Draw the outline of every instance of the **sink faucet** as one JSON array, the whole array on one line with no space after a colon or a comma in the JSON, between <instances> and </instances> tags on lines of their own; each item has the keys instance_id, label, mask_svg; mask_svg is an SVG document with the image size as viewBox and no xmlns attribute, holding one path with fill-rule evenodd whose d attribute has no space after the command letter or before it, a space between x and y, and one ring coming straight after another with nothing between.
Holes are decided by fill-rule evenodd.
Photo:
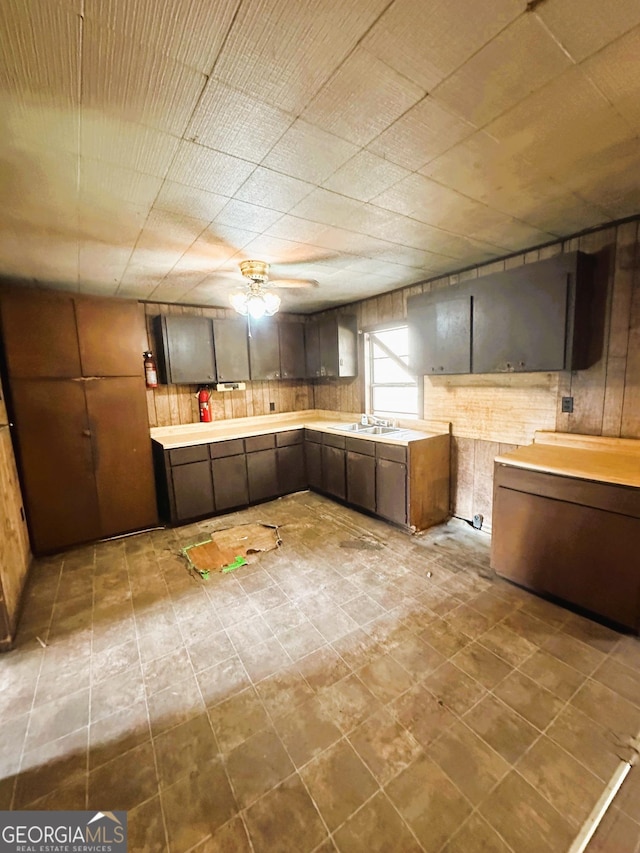
<instances>
[{"instance_id":1,"label":"sink faucet","mask_svg":"<svg viewBox=\"0 0 640 853\"><path fill-rule=\"evenodd\" d=\"M396 425L395 419L383 419L369 414L363 413L361 416L361 422L363 425L367 425L389 427L395 427Z\"/></svg>"}]
</instances>

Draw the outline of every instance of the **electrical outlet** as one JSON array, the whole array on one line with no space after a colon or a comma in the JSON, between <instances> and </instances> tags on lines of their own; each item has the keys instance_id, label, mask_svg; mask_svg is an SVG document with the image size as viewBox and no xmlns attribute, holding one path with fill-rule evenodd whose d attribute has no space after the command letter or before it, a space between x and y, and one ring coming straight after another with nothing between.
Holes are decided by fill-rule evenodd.
<instances>
[{"instance_id":1,"label":"electrical outlet","mask_svg":"<svg viewBox=\"0 0 640 853\"><path fill-rule=\"evenodd\" d=\"M573 413L573 397L562 397L561 405L561 409L563 413Z\"/></svg>"},{"instance_id":2,"label":"electrical outlet","mask_svg":"<svg viewBox=\"0 0 640 853\"><path fill-rule=\"evenodd\" d=\"M274 412L275 410L275 404L274 402L270 402L269 405L269 410L270 412Z\"/></svg>"}]
</instances>

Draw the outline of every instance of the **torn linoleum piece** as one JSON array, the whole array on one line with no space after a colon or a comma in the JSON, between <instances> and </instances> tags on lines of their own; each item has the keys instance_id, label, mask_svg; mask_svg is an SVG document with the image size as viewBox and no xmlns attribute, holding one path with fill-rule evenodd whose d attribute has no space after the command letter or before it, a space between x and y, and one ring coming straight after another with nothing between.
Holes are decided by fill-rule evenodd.
<instances>
[{"instance_id":1,"label":"torn linoleum piece","mask_svg":"<svg viewBox=\"0 0 640 853\"><path fill-rule=\"evenodd\" d=\"M190 568L204 578L208 578L211 572L229 572L254 561L260 553L278 548L281 543L277 526L260 523L250 523L213 532L210 539L184 548L180 552L187 560Z\"/></svg>"}]
</instances>

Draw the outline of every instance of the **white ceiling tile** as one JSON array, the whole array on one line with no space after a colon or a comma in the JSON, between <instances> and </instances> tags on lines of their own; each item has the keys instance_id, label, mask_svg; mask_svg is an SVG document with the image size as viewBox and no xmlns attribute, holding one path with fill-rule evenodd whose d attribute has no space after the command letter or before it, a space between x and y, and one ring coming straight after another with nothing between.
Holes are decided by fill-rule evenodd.
<instances>
[{"instance_id":1,"label":"white ceiling tile","mask_svg":"<svg viewBox=\"0 0 640 853\"><path fill-rule=\"evenodd\" d=\"M235 198L285 213L292 209L297 203L314 189L314 185L263 167L258 167L235 194Z\"/></svg>"},{"instance_id":2,"label":"white ceiling tile","mask_svg":"<svg viewBox=\"0 0 640 853\"><path fill-rule=\"evenodd\" d=\"M83 111L80 152L83 159L96 160L106 164L111 164L160 178L164 177L179 148L180 142L178 138L149 127L108 116L100 111Z\"/></svg>"},{"instance_id":3,"label":"white ceiling tile","mask_svg":"<svg viewBox=\"0 0 640 853\"><path fill-rule=\"evenodd\" d=\"M452 211L459 211L463 215L475 213L482 215L486 209L484 205L463 196L454 190L435 182L420 174L412 174L372 200L373 204L393 211L429 224L439 225L451 215Z\"/></svg>"},{"instance_id":4,"label":"white ceiling tile","mask_svg":"<svg viewBox=\"0 0 640 853\"><path fill-rule=\"evenodd\" d=\"M604 4L599 0L580 0L579 5L573 0L553 0L553 2L541 4L534 13L541 18L576 61L580 61L595 52L640 23L640 6L636 0L613 0Z\"/></svg>"},{"instance_id":5,"label":"white ceiling tile","mask_svg":"<svg viewBox=\"0 0 640 853\"><path fill-rule=\"evenodd\" d=\"M475 199L484 200L488 199L495 188L507 187L516 190L531 180L528 170L528 164L508 150L507 146L482 131L478 131L443 154L422 168L420 173Z\"/></svg>"},{"instance_id":6,"label":"white ceiling tile","mask_svg":"<svg viewBox=\"0 0 640 853\"><path fill-rule=\"evenodd\" d=\"M140 45L150 46L157 52L162 53L204 73L209 74L226 36L240 0L216 0L215 4L207 0L173 0L169 3L159 3L153 0L85 0L85 17L130 39Z\"/></svg>"},{"instance_id":7,"label":"white ceiling tile","mask_svg":"<svg viewBox=\"0 0 640 853\"><path fill-rule=\"evenodd\" d=\"M79 287L81 291L96 284L106 286L114 292L126 268L134 245L117 245L92 241L83 241L79 248Z\"/></svg>"},{"instance_id":8,"label":"white ceiling tile","mask_svg":"<svg viewBox=\"0 0 640 853\"><path fill-rule=\"evenodd\" d=\"M164 250L177 253L174 264L184 252L203 232L209 225L208 221L172 212L156 209L152 209L145 223L137 243L136 249Z\"/></svg>"},{"instance_id":9,"label":"white ceiling tile","mask_svg":"<svg viewBox=\"0 0 640 853\"><path fill-rule=\"evenodd\" d=\"M372 152L412 171L420 168L466 137L474 133L475 127L452 113L435 99L429 96L416 105L367 146Z\"/></svg>"},{"instance_id":10,"label":"white ceiling tile","mask_svg":"<svg viewBox=\"0 0 640 853\"><path fill-rule=\"evenodd\" d=\"M356 45L387 4L389 0L350 0L349 4L338 0L297 0L294 4L288 0L260 0L242 4L215 68L215 75L228 84L288 111L299 113Z\"/></svg>"},{"instance_id":11,"label":"white ceiling tile","mask_svg":"<svg viewBox=\"0 0 640 853\"><path fill-rule=\"evenodd\" d=\"M283 216L272 226L266 232L266 236L279 238L297 243L307 243L313 245L319 245L316 241L327 226L323 223L318 223L296 217L289 214Z\"/></svg>"},{"instance_id":12,"label":"white ceiling tile","mask_svg":"<svg viewBox=\"0 0 640 853\"><path fill-rule=\"evenodd\" d=\"M531 179L539 175L551 176L563 184L567 176L578 171L582 160L603 152L631 138L633 134L629 126L611 106L578 67L573 67L487 126L486 131L501 143L507 152L528 162Z\"/></svg>"},{"instance_id":13,"label":"white ceiling tile","mask_svg":"<svg viewBox=\"0 0 640 853\"><path fill-rule=\"evenodd\" d=\"M154 204L154 208L182 214L211 222L227 203L229 199L223 196L167 180L163 184L159 194Z\"/></svg>"},{"instance_id":14,"label":"white ceiling tile","mask_svg":"<svg viewBox=\"0 0 640 853\"><path fill-rule=\"evenodd\" d=\"M265 159L263 165L305 181L318 184L324 181L358 151L356 146L301 120L297 120L274 147Z\"/></svg>"},{"instance_id":15,"label":"white ceiling tile","mask_svg":"<svg viewBox=\"0 0 640 853\"><path fill-rule=\"evenodd\" d=\"M112 30L98 26L91 21L86 21L83 32L83 53L82 100L85 107L115 117L157 128L166 132L182 136L206 81L204 74L177 62L170 57L139 44Z\"/></svg>"},{"instance_id":16,"label":"white ceiling tile","mask_svg":"<svg viewBox=\"0 0 640 853\"><path fill-rule=\"evenodd\" d=\"M229 201L216 217L215 222L222 225L236 227L261 234L283 216L280 212L239 200L234 199Z\"/></svg>"},{"instance_id":17,"label":"white ceiling tile","mask_svg":"<svg viewBox=\"0 0 640 853\"><path fill-rule=\"evenodd\" d=\"M332 175L324 184L325 188L349 197L363 201L368 201L391 186L410 174L408 170L370 152L363 149L353 157Z\"/></svg>"},{"instance_id":18,"label":"white ceiling tile","mask_svg":"<svg viewBox=\"0 0 640 853\"><path fill-rule=\"evenodd\" d=\"M260 162L294 121L294 116L226 85L213 77L208 83L186 132L189 139L200 144L256 163Z\"/></svg>"},{"instance_id":19,"label":"white ceiling tile","mask_svg":"<svg viewBox=\"0 0 640 853\"><path fill-rule=\"evenodd\" d=\"M259 235L244 247L244 251L247 256L264 260L272 265L271 274L280 278L292 276L313 278L317 276L317 265L323 262L327 253L325 249L304 243L267 235ZM302 265L299 269L296 265Z\"/></svg>"},{"instance_id":20,"label":"white ceiling tile","mask_svg":"<svg viewBox=\"0 0 640 853\"><path fill-rule=\"evenodd\" d=\"M292 216L310 220L316 222L348 228L352 230L358 230L366 210L363 203L324 189L318 188L301 201L291 212Z\"/></svg>"},{"instance_id":21,"label":"white ceiling tile","mask_svg":"<svg viewBox=\"0 0 640 853\"><path fill-rule=\"evenodd\" d=\"M4 0L0 5L0 32L4 33L0 41L0 91L18 96L35 95L41 98L46 98L50 105L68 108L79 103L79 65L80 17L69 8L39 0Z\"/></svg>"},{"instance_id":22,"label":"white ceiling tile","mask_svg":"<svg viewBox=\"0 0 640 853\"><path fill-rule=\"evenodd\" d=\"M364 40L363 45L390 66L429 91L525 10L525 0L494 0L490 3L483 3L476 0L462 0L456 3L449 0L395 0L373 27Z\"/></svg>"},{"instance_id":23,"label":"white ceiling tile","mask_svg":"<svg viewBox=\"0 0 640 853\"><path fill-rule=\"evenodd\" d=\"M640 131L640 25L581 64L581 68L614 107L630 124L636 131Z\"/></svg>"},{"instance_id":24,"label":"white ceiling tile","mask_svg":"<svg viewBox=\"0 0 640 853\"><path fill-rule=\"evenodd\" d=\"M4 223L0 230L0 252L3 274L9 277L22 278L71 290L77 289L78 267L78 243L76 238L51 232L33 230L19 223L14 227L7 227Z\"/></svg>"},{"instance_id":25,"label":"white ceiling tile","mask_svg":"<svg viewBox=\"0 0 640 853\"><path fill-rule=\"evenodd\" d=\"M80 130L80 108L75 106L63 109L48 101L45 96L30 94L18 97L11 97L8 92L0 93L0 113L3 118L3 135L0 141L0 150L10 147L14 149L45 149L50 153L54 152L78 154Z\"/></svg>"},{"instance_id":26,"label":"white ceiling tile","mask_svg":"<svg viewBox=\"0 0 640 853\"><path fill-rule=\"evenodd\" d=\"M134 205L151 207L162 185L162 178L145 174L104 162L83 158L80 165L80 194L82 203L88 207L94 205L113 216L117 211L119 205L123 203Z\"/></svg>"},{"instance_id":27,"label":"white ceiling tile","mask_svg":"<svg viewBox=\"0 0 640 853\"><path fill-rule=\"evenodd\" d=\"M434 96L453 111L477 126L482 126L561 73L573 63L537 18L533 15L524 15L519 18L486 45L433 91Z\"/></svg>"},{"instance_id":28,"label":"white ceiling tile","mask_svg":"<svg viewBox=\"0 0 640 853\"><path fill-rule=\"evenodd\" d=\"M170 180L210 192L231 197L240 187L255 168L254 164L190 142L182 141L177 155L167 175Z\"/></svg>"},{"instance_id":29,"label":"white ceiling tile","mask_svg":"<svg viewBox=\"0 0 640 853\"><path fill-rule=\"evenodd\" d=\"M222 266L229 267L235 271L237 264L231 261L256 235L238 228L231 228L217 224L213 224L206 229L181 257L177 262L172 270L172 274L184 272L191 273L201 270L204 275Z\"/></svg>"},{"instance_id":30,"label":"white ceiling tile","mask_svg":"<svg viewBox=\"0 0 640 853\"><path fill-rule=\"evenodd\" d=\"M362 48L356 48L311 102L302 115L309 122L358 145L365 145L378 135L425 95L425 90L413 83Z\"/></svg>"}]
</instances>

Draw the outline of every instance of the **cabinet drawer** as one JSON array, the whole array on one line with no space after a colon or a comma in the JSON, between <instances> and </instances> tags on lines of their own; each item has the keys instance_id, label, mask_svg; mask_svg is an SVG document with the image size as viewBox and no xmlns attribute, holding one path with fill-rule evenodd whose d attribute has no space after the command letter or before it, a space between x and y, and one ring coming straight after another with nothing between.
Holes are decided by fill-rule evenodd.
<instances>
[{"instance_id":1,"label":"cabinet drawer","mask_svg":"<svg viewBox=\"0 0 640 853\"><path fill-rule=\"evenodd\" d=\"M376 442L376 454L377 458L384 459L395 462L406 463L407 457L407 447L402 446L387 444L380 442Z\"/></svg>"},{"instance_id":2,"label":"cabinet drawer","mask_svg":"<svg viewBox=\"0 0 640 853\"><path fill-rule=\"evenodd\" d=\"M640 519L640 490L620 485L598 482L507 466L502 463L495 463L495 487L501 486L521 492L525 492L607 511L626 515Z\"/></svg>"},{"instance_id":3,"label":"cabinet drawer","mask_svg":"<svg viewBox=\"0 0 640 853\"><path fill-rule=\"evenodd\" d=\"M375 442L350 437L346 437L346 449L355 453L358 453L369 456L375 456L375 450L376 446Z\"/></svg>"},{"instance_id":4,"label":"cabinet drawer","mask_svg":"<svg viewBox=\"0 0 640 853\"><path fill-rule=\"evenodd\" d=\"M307 429L305 428L304 432L305 436L305 440L314 442L321 443L323 434L319 431L311 429Z\"/></svg>"},{"instance_id":5,"label":"cabinet drawer","mask_svg":"<svg viewBox=\"0 0 640 853\"><path fill-rule=\"evenodd\" d=\"M211 443L209 446L211 458L216 458L232 456L242 454L244 453L244 443L242 439L235 439L224 441Z\"/></svg>"},{"instance_id":6,"label":"cabinet drawer","mask_svg":"<svg viewBox=\"0 0 640 853\"><path fill-rule=\"evenodd\" d=\"M200 444L192 446L172 449L168 451L170 465L175 466L195 462L208 460L209 456L208 444Z\"/></svg>"},{"instance_id":7,"label":"cabinet drawer","mask_svg":"<svg viewBox=\"0 0 640 853\"><path fill-rule=\"evenodd\" d=\"M344 449L346 445L346 437L343 435L335 435L328 433L322 433L322 443L327 446L339 448Z\"/></svg>"},{"instance_id":8,"label":"cabinet drawer","mask_svg":"<svg viewBox=\"0 0 640 853\"><path fill-rule=\"evenodd\" d=\"M275 447L275 436L272 432L271 434L261 435L249 437L245 439L245 447L247 453L270 449Z\"/></svg>"},{"instance_id":9,"label":"cabinet drawer","mask_svg":"<svg viewBox=\"0 0 640 853\"><path fill-rule=\"evenodd\" d=\"M276 433L276 444L278 447L282 447L300 444L303 442L304 438L303 430L299 429Z\"/></svg>"}]
</instances>

